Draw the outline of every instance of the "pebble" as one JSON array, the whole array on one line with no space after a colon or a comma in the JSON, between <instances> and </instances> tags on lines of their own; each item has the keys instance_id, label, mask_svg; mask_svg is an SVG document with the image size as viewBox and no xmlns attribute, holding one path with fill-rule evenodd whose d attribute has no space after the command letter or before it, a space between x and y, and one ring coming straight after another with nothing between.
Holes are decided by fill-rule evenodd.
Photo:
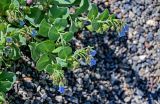
<instances>
[{"instance_id":1,"label":"pebble","mask_svg":"<svg viewBox=\"0 0 160 104\"><path fill-rule=\"evenodd\" d=\"M145 60L146 56L147 55L142 55L140 57L139 55L139 59L142 61Z\"/></svg>"},{"instance_id":2,"label":"pebble","mask_svg":"<svg viewBox=\"0 0 160 104\"><path fill-rule=\"evenodd\" d=\"M131 99L131 97L125 97L124 101L127 103L129 103Z\"/></svg>"},{"instance_id":3,"label":"pebble","mask_svg":"<svg viewBox=\"0 0 160 104\"><path fill-rule=\"evenodd\" d=\"M132 45L130 49L131 53L136 53L137 51L138 50L136 45Z\"/></svg>"},{"instance_id":4,"label":"pebble","mask_svg":"<svg viewBox=\"0 0 160 104\"><path fill-rule=\"evenodd\" d=\"M145 38L141 36L139 40L140 43L144 43L145 42Z\"/></svg>"},{"instance_id":5,"label":"pebble","mask_svg":"<svg viewBox=\"0 0 160 104\"><path fill-rule=\"evenodd\" d=\"M63 97L61 96L56 96L55 98L58 102L62 102L63 101Z\"/></svg>"},{"instance_id":6,"label":"pebble","mask_svg":"<svg viewBox=\"0 0 160 104\"><path fill-rule=\"evenodd\" d=\"M83 83L81 78L78 78L77 81L80 85Z\"/></svg>"},{"instance_id":7,"label":"pebble","mask_svg":"<svg viewBox=\"0 0 160 104\"><path fill-rule=\"evenodd\" d=\"M153 34L154 33L149 32L147 35L146 39L148 40L146 41L152 41L154 39Z\"/></svg>"},{"instance_id":8,"label":"pebble","mask_svg":"<svg viewBox=\"0 0 160 104\"><path fill-rule=\"evenodd\" d=\"M137 89L136 92L137 95L141 97L145 96L144 95L144 94L141 90Z\"/></svg>"},{"instance_id":9,"label":"pebble","mask_svg":"<svg viewBox=\"0 0 160 104\"><path fill-rule=\"evenodd\" d=\"M37 88L37 92L39 92L41 88L41 86L38 86Z\"/></svg>"},{"instance_id":10,"label":"pebble","mask_svg":"<svg viewBox=\"0 0 160 104\"><path fill-rule=\"evenodd\" d=\"M95 72L95 76L98 80L99 79L101 78L100 74L96 73Z\"/></svg>"},{"instance_id":11,"label":"pebble","mask_svg":"<svg viewBox=\"0 0 160 104\"><path fill-rule=\"evenodd\" d=\"M158 30L157 36L158 38L156 39L160 41L160 30Z\"/></svg>"},{"instance_id":12,"label":"pebble","mask_svg":"<svg viewBox=\"0 0 160 104\"><path fill-rule=\"evenodd\" d=\"M156 26L157 24L158 23L154 20L148 20L146 23L147 25L152 26Z\"/></svg>"}]
</instances>

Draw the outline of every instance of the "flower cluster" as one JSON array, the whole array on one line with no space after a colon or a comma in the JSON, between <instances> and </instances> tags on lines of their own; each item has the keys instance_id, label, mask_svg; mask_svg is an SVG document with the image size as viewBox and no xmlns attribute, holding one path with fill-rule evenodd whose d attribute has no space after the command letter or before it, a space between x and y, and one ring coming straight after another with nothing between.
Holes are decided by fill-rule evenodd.
<instances>
[{"instance_id":1,"label":"flower cluster","mask_svg":"<svg viewBox=\"0 0 160 104\"><path fill-rule=\"evenodd\" d=\"M6 40L7 43L11 43L12 42L12 38L11 37L7 37Z\"/></svg>"},{"instance_id":2,"label":"flower cluster","mask_svg":"<svg viewBox=\"0 0 160 104\"><path fill-rule=\"evenodd\" d=\"M92 66L96 65L96 60L94 59L94 55L95 56L97 52L95 50L91 50L87 53L90 54L86 56L89 56L85 59L87 60L82 59L80 60L80 64L82 65L86 65L89 64L87 65Z\"/></svg>"},{"instance_id":3,"label":"flower cluster","mask_svg":"<svg viewBox=\"0 0 160 104\"><path fill-rule=\"evenodd\" d=\"M19 24L22 28L25 24L25 22L21 20L20 19Z\"/></svg>"},{"instance_id":4,"label":"flower cluster","mask_svg":"<svg viewBox=\"0 0 160 104\"><path fill-rule=\"evenodd\" d=\"M38 35L37 31L34 29L31 31L31 36L34 37Z\"/></svg>"},{"instance_id":5,"label":"flower cluster","mask_svg":"<svg viewBox=\"0 0 160 104\"><path fill-rule=\"evenodd\" d=\"M92 3L91 0L79 0L78 2L75 0L1 0L0 5L0 35L1 33L0 41L1 45L0 52L0 68L8 69L12 65L16 64L24 55L21 53L26 53L27 57L31 58L35 64L34 68L40 71L50 74L53 80L54 84L59 85L57 89L61 94L65 92L64 86L66 82L65 74L65 69L73 69L78 68L80 64L87 65L91 67L96 65L97 62L95 57L97 53L91 46L79 48L73 48L71 43L75 36L77 34L85 28L91 32L101 33L102 34L110 29L120 30L123 24L119 19L113 18L113 15L108 13L108 9L106 9L101 13L98 12L97 5ZM0 104L2 100L2 93L3 97L7 91L11 88L16 79L15 73L11 73L5 70L3 75L3 69L0 71L0 83L5 82L1 79L6 79L4 86L4 88L0 87ZM122 36L126 32L128 27L124 26L121 33ZM70 8L74 7L75 11L71 13ZM27 50L23 50L21 49L28 46ZM1 78L5 76L8 78ZM86 13L88 15L82 15ZM118 24L117 26L114 24Z\"/></svg>"},{"instance_id":6,"label":"flower cluster","mask_svg":"<svg viewBox=\"0 0 160 104\"><path fill-rule=\"evenodd\" d=\"M97 52L94 50L90 50L89 53L90 58L89 63L90 66L92 66L96 65L96 61L93 57L95 56Z\"/></svg>"},{"instance_id":7,"label":"flower cluster","mask_svg":"<svg viewBox=\"0 0 160 104\"><path fill-rule=\"evenodd\" d=\"M124 25L119 33L119 37L124 37L126 32L130 31L129 30L129 29L128 25Z\"/></svg>"},{"instance_id":8,"label":"flower cluster","mask_svg":"<svg viewBox=\"0 0 160 104\"><path fill-rule=\"evenodd\" d=\"M28 0L25 2L29 5L32 4L32 0Z\"/></svg>"},{"instance_id":9,"label":"flower cluster","mask_svg":"<svg viewBox=\"0 0 160 104\"><path fill-rule=\"evenodd\" d=\"M96 60L93 58L91 58L89 64L91 66L97 65L96 64Z\"/></svg>"},{"instance_id":10,"label":"flower cluster","mask_svg":"<svg viewBox=\"0 0 160 104\"><path fill-rule=\"evenodd\" d=\"M59 86L58 92L59 91L62 95L65 91L64 86Z\"/></svg>"}]
</instances>

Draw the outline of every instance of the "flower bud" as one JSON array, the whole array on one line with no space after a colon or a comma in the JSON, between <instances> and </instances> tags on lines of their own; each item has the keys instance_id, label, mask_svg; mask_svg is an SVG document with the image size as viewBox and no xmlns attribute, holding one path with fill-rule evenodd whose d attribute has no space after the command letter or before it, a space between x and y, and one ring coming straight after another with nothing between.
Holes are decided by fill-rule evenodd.
<instances>
[{"instance_id":1,"label":"flower bud","mask_svg":"<svg viewBox=\"0 0 160 104\"><path fill-rule=\"evenodd\" d=\"M64 86L59 86L59 87L58 91L63 94L65 91Z\"/></svg>"},{"instance_id":2,"label":"flower bud","mask_svg":"<svg viewBox=\"0 0 160 104\"><path fill-rule=\"evenodd\" d=\"M29 6L32 2L32 0L26 0L26 2Z\"/></svg>"}]
</instances>

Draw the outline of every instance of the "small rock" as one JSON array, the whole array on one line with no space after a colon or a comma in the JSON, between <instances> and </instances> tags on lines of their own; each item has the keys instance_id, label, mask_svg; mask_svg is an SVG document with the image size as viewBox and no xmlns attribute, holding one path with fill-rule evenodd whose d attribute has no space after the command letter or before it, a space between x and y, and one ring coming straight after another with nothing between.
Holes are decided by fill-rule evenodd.
<instances>
[{"instance_id":1,"label":"small rock","mask_svg":"<svg viewBox=\"0 0 160 104\"><path fill-rule=\"evenodd\" d=\"M135 40L134 39L133 44L138 44L138 42L139 41Z\"/></svg>"},{"instance_id":2,"label":"small rock","mask_svg":"<svg viewBox=\"0 0 160 104\"><path fill-rule=\"evenodd\" d=\"M46 99L47 98L47 94L46 93L42 95L42 99Z\"/></svg>"},{"instance_id":3,"label":"small rock","mask_svg":"<svg viewBox=\"0 0 160 104\"><path fill-rule=\"evenodd\" d=\"M131 99L131 97L125 97L124 101L127 103L129 103Z\"/></svg>"},{"instance_id":4,"label":"small rock","mask_svg":"<svg viewBox=\"0 0 160 104\"><path fill-rule=\"evenodd\" d=\"M145 42L145 38L141 36L139 40L140 43L144 43Z\"/></svg>"},{"instance_id":5,"label":"small rock","mask_svg":"<svg viewBox=\"0 0 160 104\"><path fill-rule=\"evenodd\" d=\"M101 78L100 74L96 73L95 72L95 76L98 80L99 79Z\"/></svg>"},{"instance_id":6,"label":"small rock","mask_svg":"<svg viewBox=\"0 0 160 104\"><path fill-rule=\"evenodd\" d=\"M85 74L84 79L84 81L87 81L89 78L89 74Z\"/></svg>"},{"instance_id":7,"label":"small rock","mask_svg":"<svg viewBox=\"0 0 160 104\"><path fill-rule=\"evenodd\" d=\"M156 76L160 76L160 70L156 70L155 75Z\"/></svg>"},{"instance_id":8,"label":"small rock","mask_svg":"<svg viewBox=\"0 0 160 104\"><path fill-rule=\"evenodd\" d=\"M92 104L92 103L88 101L83 104Z\"/></svg>"},{"instance_id":9,"label":"small rock","mask_svg":"<svg viewBox=\"0 0 160 104\"><path fill-rule=\"evenodd\" d=\"M138 89L137 88L136 93L137 95L141 97L145 94L140 90Z\"/></svg>"},{"instance_id":10,"label":"small rock","mask_svg":"<svg viewBox=\"0 0 160 104\"><path fill-rule=\"evenodd\" d=\"M38 86L37 88L37 92L39 92L41 88L41 86Z\"/></svg>"},{"instance_id":11,"label":"small rock","mask_svg":"<svg viewBox=\"0 0 160 104\"><path fill-rule=\"evenodd\" d=\"M42 104L42 102L40 100L36 99L34 99L32 103L33 104Z\"/></svg>"},{"instance_id":12,"label":"small rock","mask_svg":"<svg viewBox=\"0 0 160 104\"><path fill-rule=\"evenodd\" d=\"M147 41L152 41L153 39L153 34L154 33L150 32L147 34L146 40L147 38Z\"/></svg>"},{"instance_id":13,"label":"small rock","mask_svg":"<svg viewBox=\"0 0 160 104\"><path fill-rule=\"evenodd\" d=\"M148 42L144 42L146 43L144 44L146 48L150 49L151 47L151 46Z\"/></svg>"},{"instance_id":14,"label":"small rock","mask_svg":"<svg viewBox=\"0 0 160 104\"><path fill-rule=\"evenodd\" d=\"M160 41L160 29L157 34L157 40Z\"/></svg>"},{"instance_id":15,"label":"small rock","mask_svg":"<svg viewBox=\"0 0 160 104\"><path fill-rule=\"evenodd\" d=\"M61 96L56 96L55 98L58 102L62 102L63 101L63 97Z\"/></svg>"},{"instance_id":16,"label":"small rock","mask_svg":"<svg viewBox=\"0 0 160 104\"><path fill-rule=\"evenodd\" d=\"M74 97L69 97L68 100L75 104L78 104L78 98Z\"/></svg>"},{"instance_id":17,"label":"small rock","mask_svg":"<svg viewBox=\"0 0 160 104\"><path fill-rule=\"evenodd\" d=\"M136 45L132 45L132 47L130 49L131 53L133 53L137 52L137 46Z\"/></svg>"},{"instance_id":18,"label":"small rock","mask_svg":"<svg viewBox=\"0 0 160 104\"><path fill-rule=\"evenodd\" d=\"M78 78L77 81L80 85L83 83L82 79L80 78Z\"/></svg>"},{"instance_id":19,"label":"small rock","mask_svg":"<svg viewBox=\"0 0 160 104\"><path fill-rule=\"evenodd\" d=\"M147 55L142 55L140 57L139 55L139 59L142 61L145 60L146 56Z\"/></svg>"},{"instance_id":20,"label":"small rock","mask_svg":"<svg viewBox=\"0 0 160 104\"><path fill-rule=\"evenodd\" d=\"M158 23L154 20L148 20L146 23L151 26L156 26L157 24Z\"/></svg>"}]
</instances>

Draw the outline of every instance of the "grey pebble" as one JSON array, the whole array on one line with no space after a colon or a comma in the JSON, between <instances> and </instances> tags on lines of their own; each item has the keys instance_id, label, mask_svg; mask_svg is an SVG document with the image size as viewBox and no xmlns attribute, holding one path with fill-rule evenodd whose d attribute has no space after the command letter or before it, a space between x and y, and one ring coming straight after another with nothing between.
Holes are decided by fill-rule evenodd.
<instances>
[{"instance_id":1,"label":"grey pebble","mask_svg":"<svg viewBox=\"0 0 160 104\"><path fill-rule=\"evenodd\" d=\"M61 96L56 96L55 98L58 102L62 102L63 101L63 97Z\"/></svg>"},{"instance_id":2,"label":"grey pebble","mask_svg":"<svg viewBox=\"0 0 160 104\"><path fill-rule=\"evenodd\" d=\"M140 43L144 43L145 42L145 38L141 36L139 40Z\"/></svg>"}]
</instances>

